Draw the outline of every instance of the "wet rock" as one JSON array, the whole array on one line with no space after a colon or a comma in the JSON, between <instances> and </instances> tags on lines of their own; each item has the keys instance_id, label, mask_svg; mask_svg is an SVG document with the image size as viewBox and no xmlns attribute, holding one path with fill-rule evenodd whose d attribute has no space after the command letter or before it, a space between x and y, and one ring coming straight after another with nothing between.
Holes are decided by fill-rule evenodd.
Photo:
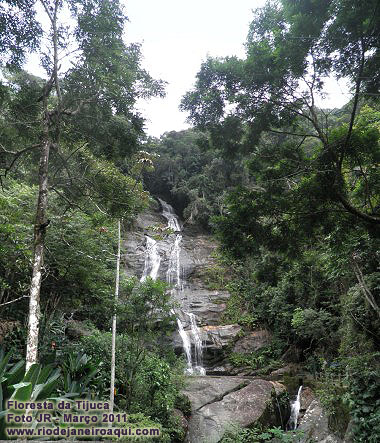
<instances>
[{"instance_id":1,"label":"wet rock","mask_svg":"<svg viewBox=\"0 0 380 443\"><path fill-rule=\"evenodd\" d=\"M166 226L166 220L159 212L158 202L152 201L150 208L139 215L134 222L130 229L126 234L123 243L123 249L125 252L122 256L122 261L124 265L124 271L129 276L135 276L140 278L143 272L145 259L145 251L146 239L145 235L152 231L148 229L153 226Z\"/></svg>"},{"instance_id":2,"label":"wet rock","mask_svg":"<svg viewBox=\"0 0 380 443\"><path fill-rule=\"evenodd\" d=\"M216 249L217 245L206 233L183 226L180 255L182 290L174 292L173 299L186 312L192 312L197 316L199 325L218 325L221 321L221 316L226 306L225 304L230 295L227 291L217 290L210 290L204 280L204 269L213 265L215 260L212 256L212 252ZM167 221L160 212L160 205L155 200L149 209L138 216L137 220L130 228L123 243L125 252L123 256L124 269L127 275L140 278L144 269L145 257L146 235L154 237L153 227L166 227ZM173 242L172 236L161 237L156 247L161 260L157 278L165 281ZM188 327L185 317L184 329Z\"/></svg>"},{"instance_id":3,"label":"wet rock","mask_svg":"<svg viewBox=\"0 0 380 443\"><path fill-rule=\"evenodd\" d=\"M300 441L302 443L320 442L321 443L340 443L343 441L332 434L328 427L328 418L321 405L317 399L314 399L309 406L305 414L301 419L298 430L305 432Z\"/></svg>"},{"instance_id":4,"label":"wet rock","mask_svg":"<svg viewBox=\"0 0 380 443\"><path fill-rule=\"evenodd\" d=\"M196 287L189 283L188 282L183 291L177 295L177 300L183 308L183 310L194 313L197 317L201 325L216 325L220 323L222 314L226 307L225 303L230 296L229 292L223 291L212 291L199 286Z\"/></svg>"},{"instance_id":5,"label":"wet rock","mask_svg":"<svg viewBox=\"0 0 380 443\"><path fill-rule=\"evenodd\" d=\"M278 418L273 414L272 393L279 394L286 389L279 383L258 379L249 381L243 378L235 377L208 377L203 379L199 386L196 380L192 381L191 401L194 402L194 411L189 421L189 431L186 441L200 443L204 442L213 443L219 442L228 426L233 423L237 424L243 427L248 427L258 422L276 424ZM226 390L225 378L229 380L231 390ZM215 396L215 386L218 390L219 396ZM241 388L240 382L247 384ZM211 391L208 395L203 392ZM210 385L208 379L212 380Z\"/></svg>"},{"instance_id":6,"label":"wet rock","mask_svg":"<svg viewBox=\"0 0 380 443\"><path fill-rule=\"evenodd\" d=\"M260 329L252 332L241 338L236 342L232 352L247 354L258 350L264 347L269 345L271 342L271 336L270 332L264 329Z\"/></svg>"},{"instance_id":7,"label":"wet rock","mask_svg":"<svg viewBox=\"0 0 380 443\"><path fill-rule=\"evenodd\" d=\"M315 394L314 393L310 387L304 387L301 392L300 401L300 409L303 410L307 410L315 398Z\"/></svg>"},{"instance_id":8,"label":"wet rock","mask_svg":"<svg viewBox=\"0 0 380 443\"><path fill-rule=\"evenodd\" d=\"M202 335L202 339L205 344L205 348L223 348L231 344L233 340L235 340L237 336L242 330L241 326L237 324L230 325L210 326L205 326L200 329Z\"/></svg>"},{"instance_id":9,"label":"wet rock","mask_svg":"<svg viewBox=\"0 0 380 443\"><path fill-rule=\"evenodd\" d=\"M214 326L214 325L199 327L200 337L203 344L203 362L207 372L207 374L219 374L223 375L231 373L232 366L228 364L228 356L227 349L232 345L242 328L236 324L231 325L226 325ZM177 331L173 333L173 341L174 347L177 353L181 353L183 344L178 332ZM194 346L193 338L190 333L189 336L192 346Z\"/></svg>"}]
</instances>

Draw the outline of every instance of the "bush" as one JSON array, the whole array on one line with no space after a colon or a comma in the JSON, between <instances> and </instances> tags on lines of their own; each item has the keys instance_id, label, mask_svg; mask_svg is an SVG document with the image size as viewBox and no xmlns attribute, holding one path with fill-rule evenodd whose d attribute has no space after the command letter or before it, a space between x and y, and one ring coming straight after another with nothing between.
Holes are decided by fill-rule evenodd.
<instances>
[{"instance_id":1,"label":"bush","mask_svg":"<svg viewBox=\"0 0 380 443\"><path fill-rule=\"evenodd\" d=\"M356 442L376 443L380 441L380 352L368 355L363 355L356 358L349 359L346 377L346 382L348 390L345 400L350 408L351 414L353 421L353 432Z\"/></svg>"},{"instance_id":2,"label":"bush","mask_svg":"<svg viewBox=\"0 0 380 443\"><path fill-rule=\"evenodd\" d=\"M222 443L262 443L266 441L271 441L276 438L276 442L291 443L301 442L303 433L298 431L294 432L286 432L279 428L263 428L262 426L258 425L252 428L243 428L237 425L231 425L226 431L220 441Z\"/></svg>"}]
</instances>

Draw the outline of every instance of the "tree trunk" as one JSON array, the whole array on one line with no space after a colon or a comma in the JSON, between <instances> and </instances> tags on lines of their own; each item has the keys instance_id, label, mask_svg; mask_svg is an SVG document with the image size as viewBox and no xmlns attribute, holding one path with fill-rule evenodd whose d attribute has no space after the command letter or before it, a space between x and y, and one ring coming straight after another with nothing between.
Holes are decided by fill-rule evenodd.
<instances>
[{"instance_id":1,"label":"tree trunk","mask_svg":"<svg viewBox=\"0 0 380 443\"><path fill-rule=\"evenodd\" d=\"M26 371L33 364L37 362L38 352L38 343L40 312L40 291L41 285L44 254L44 246L46 227L49 223L46 218L47 207L48 203L48 170L50 149L53 143L53 137L50 132L51 120L51 115L48 108L48 99L54 86L57 95L57 99L55 127L55 141L58 145L59 138L61 97L58 76L58 45L57 16L60 5L59 0L55 0L53 9L49 7L45 0L40 1L51 23L53 54L53 58L51 78L47 81L42 94L43 109L42 126L42 133L40 149L39 172L39 189L34 230L34 252L32 278L31 282L30 293L27 345L26 358Z\"/></svg>"},{"instance_id":2,"label":"tree trunk","mask_svg":"<svg viewBox=\"0 0 380 443\"><path fill-rule=\"evenodd\" d=\"M48 197L48 166L50 146L49 140L46 137L41 146L40 151L39 178L39 189L34 232L34 251L32 279L30 289L29 315L28 324L27 349L26 354L26 371L33 364L37 362L40 309L40 292L42 273L44 250L44 244L46 216ZM44 132L48 137L48 126L47 115L45 115L44 122Z\"/></svg>"}]
</instances>

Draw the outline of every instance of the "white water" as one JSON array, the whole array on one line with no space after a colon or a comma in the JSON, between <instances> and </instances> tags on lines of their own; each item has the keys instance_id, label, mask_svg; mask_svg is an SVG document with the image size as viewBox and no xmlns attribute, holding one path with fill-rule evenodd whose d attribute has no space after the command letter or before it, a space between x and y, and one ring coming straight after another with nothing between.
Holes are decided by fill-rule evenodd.
<instances>
[{"instance_id":1,"label":"white water","mask_svg":"<svg viewBox=\"0 0 380 443\"><path fill-rule=\"evenodd\" d=\"M186 355L187 361L187 366L186 373L190 375L193 373L192 361L191 350L191 342L187 333L184 329L182 323L178 317L177 321L179 333L183 343L183 348Z\"/></svg>"},{"instance_id":2,"label":"white water","mask_svg":"<svg viewBox=\"0 0 380 443\"><path fill-rule=\"evenodd\" d=\"M168 223L168 228L171 228L176 234L169 234L169 240L172 239L172 244L169 257L168 268L166 274L166 280L170 285L175 287L171 290L173 295L183 292L184 285L181 276L181 260L180 260L182 236L180 233L181 229L178 219L172 207L161 199L159 199L163 209L162 214L166 219ZM192 313L182 311L184 315L189 317L190 330L186 331L182 322L177 314L177 321L179 334L182 340L183 348L187 361L187 366L186 373L189 375L205 375L206 373L202 361L203 347L199 329L196 322L196 316ZM161 256L158 250L159 243L152 238L146 235L146 244L144 268L140 281L145 281L148 276L155 280L157 277L161 262Z\"/></svg>"},{"instance_id":3,"label":"white water","mask_svg":"<svg viewBox=\"0 0 380 443\"><path fill-rule=\"evenodd\" d=\"M140 281L144 281L149 275L154 281L157 277L161 261L161 257L158 252L158 248L157 241L146 235L146 248L144 268L142 276Z\"/></svg>"},{"instance_id":4,"label":"white water","mask_svg":"<svg viewBox=\"0 0 380 443\"><path fill-rule=\"evenodd\" d=\"M160 202L163 209L162 210L162 215L167 219L168 223L168 227L174 230L175 231L181 231L177 216L175 214L173 209L169 204L162 200L158 198L159 202Z\"/></svg>"},{"instance_id":5,"label":"white water","mask_svg":"<svg viewBox=\"0 0 380 443\"><path fill-rule=\"evenodd\" d=\"M192 313L188 313L190 318L191 326L191 330L193 338L195 351L194 354L194 373L198 373L200 375L206 375L206 371L203 367L203 346L198 327L196 321L196 316Z\"/></svg>"},{"instance_id":6,"label":"white water","mask_svg":"<svg viewBox=\"0 0 380 443\"><path fill-rule=\"evenodd\" d=\"M299 412L300 410L300 399L302 390L302 386L300 386L298 392L296 399L291 405L291 413L289 421L289 426L290 430L294 430L297 428Z\"/></svg>"},{"instance_id":7,"label":"white water","mask_svg":"<svg viewBox=\"0 0 380 443\"><path fill-rule=\"evenodd\" d=\"M181 248L180 244L182 240L182 235L177 234L170 254L168 268L166 275L166 279L169 284L175 286L177 290L182 290L183 288L181 280L180 252Z\"/></svg>"},{"instance_id":8,"label":"white water","mask_svg":"<svg viewBox=\"0 0 380 443\"><path fill-rule=\"evenodd\" d=\"M168 268L166 275L167 282L175 288L172 291L173 296L177 293L183 291L184 287L181 277L181 262L180 258L182 237L179 233L181 229L178 219L172 207L163 200L159 199L162 206L162 214L166 219L168 223L168 228L172 229L177 233L169 236L174 238L170 254ZM199 329L196 322L196 316L192 313L182 312L190 318L191 331L186 331L181 321L177 315L177 321L179 333L182 340L184 352L187 360L187 366L186 373L190 375L196 375L194 374L206 375L202 360L203 348ZM194 352L192 352L192 342L194 345Z\"/></svg>"}]
</instances>

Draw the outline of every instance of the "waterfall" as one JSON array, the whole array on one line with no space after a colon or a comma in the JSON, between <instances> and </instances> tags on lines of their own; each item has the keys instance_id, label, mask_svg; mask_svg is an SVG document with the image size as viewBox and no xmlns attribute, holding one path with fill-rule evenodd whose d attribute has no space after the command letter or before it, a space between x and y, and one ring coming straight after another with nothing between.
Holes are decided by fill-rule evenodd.
<instances>
[{"instance_id":1,"label":"waterfall","mask_svg":"<svg viewBox=\"0 0 380 443\"><path fill-rule=\"evenodd\" d=\"M161 260L161 256L158 252L157 241L146 235L146 248L144 268L142 276L140 281L144 281L148 276L155 280L157 276L159 269Z\"/></svg>"},{"instance_id":2,"label":"waterfall","mask_svg":"<svg viewBox=\"0 0 380 443\"><path fill-rule=\"evenodd\" d=\"M175 214L172 207L169 204L162 200L158 198L159 201L162 207L162 215L167 219L168 223L168 227L172 229L176 232L181 231L180 225L179 224L178 219Z\"/></svg>"},{"instance_id":3,"label":"waterfall","mask_svg":"<svg viewBox=\"0 0 380 443\"><path fill-rule=\"evenodd\" d=\"M179 333L183 343L183 348L185 352L187 360L187 366L186 373L190 375L193 373L192 363L191 350L191 342L187 333L184 329L181 320L177 317L177 321Z\"/></svg>"},{"instance_id":4,"label":"waterfall","mask_svg":"<svg viewBox=\"0 0 380 443\"><path fill-rule=\"evenodd\" d=\"M166 219L169 227L175 232L169 235L169 239L173 239L169 257L168 268L166 274L166 282L175 288L171 291L173 296L182 292L184 287L181 275L181 263L180 259L182 238L180 225L178 219L172 207L167 203L160 199L159 200L162 206L162 214ZM194 374L205 375L206 373L202 361L203 347L200 332L196 320L196 316L192 313L182 311L185 315L189 317L190 331L186 331L181 320L177 314L177 319L178 329L182 342L187 361L187 366L186 373L190 375ZM140 281L144 282L148 276L155 280L157 277L161 262L161 257L158 250L158 242L146 234L146 244L144 268ZM192 354L192 342L194 350Z\"/></svg>"},{"instance_id":5,"label":"waterfall","mask_svg":"<svg viewBox=\"0 0 380 443\"><path fill-rule=\"evenodd\" d=\"M167 282L171 285L175 285L177 290L181 290L183 289L181 281L181 277L180 254L180 248L181 250L180 244L182 240L182 235L177 234L170 254L168 268L166 275Z\"/></svg>"},{"instance_id":6,"label":"waterfall","mask_svg":"<svg viewBox=\"0 0 380 443\"><path fill-rule=\"evenodd\" d=\"M300 386L297 395L296 399L291 405L291 414L289 419L288 426L290 430L295 430L297 427L298 419L300 408L300 399L302 390L302 386Z\"/></svg>"},{"instance_id":7,"label":"waterfall","mask_svg":"<svg viewBox=\"0 0 380 443\"><path fill-rule=\"evenodd\" d=\"M199 329L196 322L196 316L192 313L188 313L190 318L191 326L191 330L193 338L194 343L195 353L194 372L200 375L206 375L206 372L202 365L203 365L203 347Z\"/></svg>"},{"instance_id":8,"label":"waterfall","mask_svg":"<svg viewBox=\"0 0 380 443\"><path fill-rule=\"evenodd\" d=\"M206 371L203 367L202 357L203 351L203 347L199 329L196 322L196 317L193 313L183 312L189 317L191 330L186 332L181 321L177 316L178 331L183 343L183 347L187 360L187 366L186 373L190 375L194 374L205 375ZM168 268L166 275L166 279L169 284L175 286L172 294L183 291L183 283L181 279L181 265L180 258L182 235L178 233L182 231L177 217L172 207L163 200L159 199L162 207L162 214L166 219L168 223L168 228L171 228L176 233L170 254ZM192 341L194 345L194 359L192 353Z\"/></svg>"}]
</instances>

